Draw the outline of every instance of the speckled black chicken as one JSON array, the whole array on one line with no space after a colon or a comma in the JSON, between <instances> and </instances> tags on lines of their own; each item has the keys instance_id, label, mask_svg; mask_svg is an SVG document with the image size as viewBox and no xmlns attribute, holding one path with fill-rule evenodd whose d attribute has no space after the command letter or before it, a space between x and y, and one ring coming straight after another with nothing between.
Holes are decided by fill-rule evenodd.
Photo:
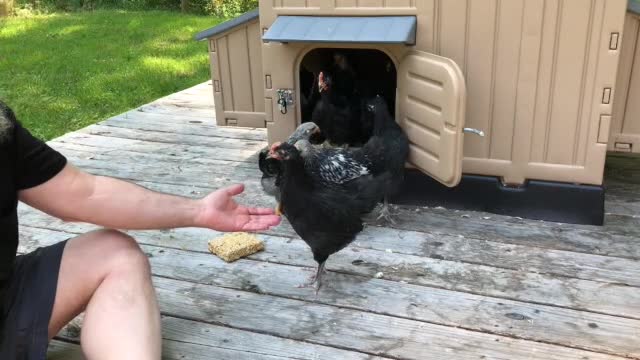
<instances>
[{"instance_id":1,"label":"speckled black chicken","mask_svg":"<svg viewBox=\"0 0 640 360\"><path fill-rule=\"evenodd\" d=\"M384 218L387 222L395 223L391 213L388 198L397 193L404 180L404 170L409 150L409 144L407 136L391 116L385 101L382 97L376 96L364 102L363 121L373 123L373 134L361 148L328 148L312 145L305 136L296 135L295 144L301 151L301 155L305 162L305 167L318 183L338 185L352 180L364 174L370 174L375 177L384 176L389 178L378 199L384 201L377 219Z\"/></svg>"},{"instance_id":2,"label":"speckled black chicken","mask_svg":"<svg viewBox=\"0 0 640 360\"><path fill-rule=\"evenodd\" d=\"M274 144L270 149L269 157L280 161L280 172L277 178L279 194L279 210L288 220L296 232L309 246L318 265L316 273L310 282L301 286L316 285L316 294L322 286L322 277L325 263L329 256L339 251L351 243L363 228L363 215L373 210L380 198L389 180L388 174L377 176L371 175L359 160L339 152L341 149L329 149L308 145L300 147L304 144L309 144L308 140L299 140L295 146L287 142ZM303 153L312 149L319 152L315 155L316 162L310 162L303 158ZM313 164L319 164L318 168L308 168Z\"/></svg>"}]
</instances>

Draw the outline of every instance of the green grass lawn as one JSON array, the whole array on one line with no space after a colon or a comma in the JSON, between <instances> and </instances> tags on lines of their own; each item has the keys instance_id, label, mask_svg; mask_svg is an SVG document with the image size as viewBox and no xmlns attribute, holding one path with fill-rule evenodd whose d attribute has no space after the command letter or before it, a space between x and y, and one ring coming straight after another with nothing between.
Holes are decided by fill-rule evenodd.
<instances>
[{"instance_id":1,"label":"green grass lawn","mask_svg":"<svg viewBox=\"0 0 640 360\"><path fill-rule=\"evenodd\" d=\"M210 76L206 43L193 41L193 34L221 22L217 18L160 11L130 12L114 10L11 18L0 22L0 98L13 108L21 122L37 136L47 140L102 120L153 100L207 80Z\"/></svg>"}]
</instances>

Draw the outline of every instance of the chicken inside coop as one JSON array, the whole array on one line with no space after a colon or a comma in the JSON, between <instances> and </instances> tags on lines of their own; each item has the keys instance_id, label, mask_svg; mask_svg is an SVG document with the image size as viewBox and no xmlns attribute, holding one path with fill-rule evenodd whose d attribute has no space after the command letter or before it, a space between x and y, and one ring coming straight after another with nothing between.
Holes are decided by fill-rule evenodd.
<instances>
[{"instance_id":1,"label":"chicken inside coop","mask_svg":"<svg viewBox=\"0 0 640 360\"><path fill-rule=\"evenodd\" d=\"M300 81L301 123L314 122L321 128L324 138L321 140L332 146L361 146L372 136L373 124L362 121L362 114L366 101L378 96L384 99L391 115L395 115L396 89L397 80L395 64L384 52L378 50L362 49L319 48L307 53L301 63L299 77Z\"/></svg>"}]
</instances>

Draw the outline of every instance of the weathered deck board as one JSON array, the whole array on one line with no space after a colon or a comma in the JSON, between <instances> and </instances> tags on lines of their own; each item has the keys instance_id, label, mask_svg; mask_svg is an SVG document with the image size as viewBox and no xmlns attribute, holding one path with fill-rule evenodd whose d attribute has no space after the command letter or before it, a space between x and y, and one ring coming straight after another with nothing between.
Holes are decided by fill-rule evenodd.
<instances>
[{"instance_id":1,"label":"weathered deck board","mask_svg":"<svg viewBox=\"0 0 640 360\"><path fill-rule=\"evenodd\" d=\"M237 328L250 328L270 335L318 344L330 343L344 349L352 349L366 353L405 359L475 359L484 357L488 359L592 359L621 359L620 357L551 345L468 331L461 329L425 324L416 328L414 322L404 319L395 319L364 312L355 312L349 309L332 307L248 292L155 277L154 281L163 313L181 317L202 319ZM262 309L267 307L278 314L276 320ZM188 336L195 336L192 331L187 330Z\"/></svg>"},{"instance_id":2,"label":"weathered deck board","mask_svg":"<svg viewBox=\"0 0 640 360\"><path fill-rule=\"evenodd\" d=\"M453 236L376 227L367 227L350 247L396 253L392 257L402 254L435 259L431 262L448 261L461 262L472 265L483 265L501 269L523 271L545 275L558 275L569 278L640 287L640 280L637 275L640 271L640 263L634 260L524 246ZM142 242L155 245L177 247L170 238L180 238L183 248L195 251L202 251L201 240L205 233L181 229L168 231L149 237L147 233L131 232ZM91 228L81 224L69 225L40 213L33 211L21 212L23 225L44 227L52 229L64 229L78 233L86 231ZM276 239L284 241L289 238L287 231L287 237ZM157 190L167 191L167 187L161 187ZM264 233L274 233L272 230Z\"/></svg>"},{"instance_id":3,"label":"weathered deck board","mask_svg":"<svg viewBox=\"0 0 640 360\"><path fill-rule=\"evenodd\" d=\"M590 359L606 359L615 357L535 342L526 341L465 330L451 327L421 324L405 319L391 318L374 314L280 298L205 285L201 285L173 280L157 278L155 283L161 299L171 299L177 306L171 307L166 303L160 303L163 308L190 318L213 318L218 322L229 326L262 331L283 337L321 344L330 343L335 346L405 359L476 359L484 357L490 359L573 359L583 357Z\"/></svg>"},{"instance_id":4,"label":"weathered deck board","mask_svg":"<svg viewBox=\"0 0 640 360\"><path fill-rule=\"evenodd\" d=\"M640 315L640 288L606 283L548 276L534 273L495 268L487 266L462 263L353 247L348 248L331 257L327 264L327 269L364 276L371 278L378 272L383 272L386 278L397 281L405 281L412 284L435 287L489 296L565 307L639 319ZM313 264L307 248L302 241L296 240L285 242L280 239L266 243L275 262L304 266L309 266ZM200 279L198 273L203 269L197 268L176 274L171 272L171 267L175 262L176 271L182 268L180 264L188 263L195 266L191 261L197 257L202 264L208 256L192 254L179 261L180 253L168 258L170 265L157 275L173 277L193 281ZM356 260L364 262L359 265L352 264ZM153 257L152 262L159 260ZM307 254L303 257L298 255Z\"/></svg>"},{"instance_id":5,"label":"weathered deck board","mask_svg":"<svg viewBox=\"0 0 640 360\"><path fill-rule=\"evenodd\" d=\"M140 112L132 112L116 116L99 124L105 126L112 126L131 129L162 132L176 134L218 137L227 137L231 138L262 141L266 140L266 134L263 130L243 128L222 128L209 124L201 123L197 120L187 117L173 116L167 119L165 115Z\"/></svg>"},{"instance_id":6,"label":"weathered deck board","mask_svg":"<svg viewBox=\"0 0 640 360\"><path fill-rule=\"evenodd\" d=\"M80 130L77 133L84 133L96 135L105 135L110 137L157 142L162 143L179 143L187 145L195 145L215 147L219 147L222 149L242 149L250 146L256 150L265 145L261 140L248 140L244 138L235 138L226 136L219 134L220 136L207 135L208 132L203 130L201 134L180 134L169 132L164 132L151 129L131 129L124 127L117 127L97 124Z\"/></svg>"},{"instance_id":7,"label":"weathered deck board","mask_svg":"<svg viewBox=\"0 0 640 360\"><path fill-rule=\"evenodd\" d=\"M195 118L194 120L202 121L203 125L211 124L211 125L215 124L215 109L210 109L188 108L169 104L155 103L144 105L132 111L136 111L157 114Z\"/></svg>"},{"instance_id":8,"label":"weathered deck board","mask_svg":"<svg viewBox=\"0 0 640 360\"><path fill-rule=\"evenodd\" d=\"M343 350L289 339L215 325L201 322L164 315L162 319L163 336L165 340L164 349L164 359L192 359L195 354L195 359L291 359L333 359L356 360L374 360L382 358L356 352ZM61 332L60 338L66 341L79 342L79 334L77 330ZM75 319L74 323L81 325L81 319Z\"/></svg>"},{"instance_id":9,"label":"weathered deck board","mask_svg":"<svg viewBox=\"0 0 640 360\"><path fill-rule=\"evenodd\" d=\"M362 274L346 269L327 277L331 281L319 296L315 297L306 289L297 289L295 285L302 282L306 274L283 264L291 264L291 253L299 253L300 242L293 245L281 239L265 238L267 252L254 255L251 259L259 261L274 261L275 264L257 264L252 261L239 261L229 265L208 254L196 254L164 247L144 246L144 250L150 255L154 274L165 277L249 291L355 309L403 318L409 318L437 324L447 325L524 339L567 345L589 350L640 356L640 345L632 344L640 329L640 321L560 308L525 303L419 286L392 281L375 279L372 274ZM75 234L23 227L21 251L26 251L64 239ZM201 250L208 234L198 229L187 229L200 235L182 233L173 238L167 237L163 243L174 247L186 245ZM152 243L156 237L148 233L138 232L135 237L142 243ZM295 266L312 266L312 261L294 262ZM290 273L296 274L285 279L277 274ZM349 293L357 293L357 297L350 297ZM287 251L289 247L296 251Z\"/></svg>"},{"instance_id":10,"label":"weathered deck board","mask_svg":"<svg viewBox=\"0 0 640 360\"><path fill-rule=\"evenodd\" d=\"M183 360L187 359L192 360L229 359L246 360L276 360L299 359L312 359L315 357L293 357L273 355L268 355L253 351L240 351L187 342L165 339L163 343L163 360ZM53 340L49 347L47 358L49 360L86 360L79 345L65 341ZM340 359L375 359L372 357L340 357ZM349 356L354 353L345 351L341 354L332 353L332 355L339 356L344 355Z\"/></svg>"},{"instance_id":11,"label":"weathered deck board","mask_svg":"<svg viewBox=\"0 0 640 360\"><path fill-rule=\"evenodd\" d=\"M293 288L314 266L309 250L286 223L259 236L265 240L267 250L229 265L206 253L206 241L219 233L202 229L132 232L149 255L164 315L165 358L304 359L318 358L365 359L376 354L397 359L610 359L625 356L640 360L640 217L640 165L637 159L614 155L607 168L606 225L599 227L555 224L481 213L428 208L400 207L401 221L393 228L369 226L354 244L329 259L328 285L316 299L309 290ZM267 144L264 129L216 128L210 84L200 84L50 142L78 166L95 174L120 177L154 190L190 196L201 196L215 188L241 181L248 185L241 201L271 207L275 201L261 192L256 152ZM92 225L64 223L21 205L21 252L96 228ZM54 341L50 355L68 357L77 352L77 345ZM60 334L67 340L78 340L73 331ZM385 273L382 279L373 278L377 271Z\"/></svg>"}]
</instances>

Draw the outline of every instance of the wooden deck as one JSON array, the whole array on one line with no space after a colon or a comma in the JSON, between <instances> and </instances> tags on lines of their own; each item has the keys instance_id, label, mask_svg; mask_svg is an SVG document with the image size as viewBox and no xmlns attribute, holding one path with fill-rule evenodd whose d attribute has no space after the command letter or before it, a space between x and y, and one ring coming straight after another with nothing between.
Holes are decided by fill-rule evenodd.
<instances>
[{"instance_id":1,"label":"wooden deck","mask_svg":"<svg viewBox=\"0 0 640 360\"><path fill-rule=\"evenodd\" d=\"M293 287L310 274L315 263L308 248L286 223L262 235L267 250L228 265L207 252L207 241L219 234L203 229L132 232L150 258L163 317L164 355L166 359L451 359L640 359L640 216L640 158L611 157L607 171L607 218L605 227L566 225L436 208L401 208L402 219L394 229L369 225L355 243L328 260L328 284L316 299L312 290ZM247 184L246 202L273 207L273 200L261 192L256 152L265 145L266 132L258 129L219 128L212 124L214 115L210 84L202 84L50 142L80 167L92 173L122 178L155 190L196 197L218 187L240 181ZM68 238L95 228L85 224L65 223L21 205L21 253ZM77 319L51 344L50 359L80 359L78 343L81 319Z\"/></svg>"}]
</instances>

